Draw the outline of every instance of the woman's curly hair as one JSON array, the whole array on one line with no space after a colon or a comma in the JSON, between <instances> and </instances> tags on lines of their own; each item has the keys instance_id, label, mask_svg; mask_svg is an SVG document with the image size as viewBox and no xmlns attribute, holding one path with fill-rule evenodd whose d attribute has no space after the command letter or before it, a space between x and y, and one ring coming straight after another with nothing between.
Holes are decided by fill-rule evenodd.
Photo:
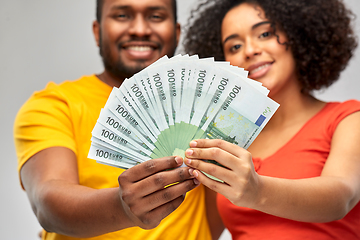
<instances>
[{"instance_id":1,"label":"woman's curly hair","mask_svg":"<svg viewBox=\"0 0 360 240\"><path fill-rule=\"evenodd\" d=\"M355 15L349 10L345 6L342 0L226 0L208 0L207 2L201 3L192 11L185 30L185 37L183 42L185 53L192 54L197 54L201 57L214 57L217 61L225 60L222 48L221 37L221 28L222 20L229 10L238 5L245 2L259 6L264 10L266 18L271 22L273 27L278 26L284 31L288 39L286 44L291 50L296 63L296 67L298 78L302 85L302 91L306 93L329 86L339 78L341 72L347 65L357 45L357 39L354 33L351 25Z\"/></svg>"}]
</instances>

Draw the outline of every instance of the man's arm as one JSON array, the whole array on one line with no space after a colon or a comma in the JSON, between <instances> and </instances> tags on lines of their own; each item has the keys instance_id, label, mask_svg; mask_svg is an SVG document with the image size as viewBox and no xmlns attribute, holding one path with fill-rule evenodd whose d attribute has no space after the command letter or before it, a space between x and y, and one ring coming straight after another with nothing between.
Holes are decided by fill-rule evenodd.
<instances>
[{"instance_id":1,"label":"man's arm","mask_svg":"<svg viewBox=\"0 0 360 240\"><path fill-rule=\"evenodd\" d=\"M21 169L21 178L34 212L43 228L48 231L75 237L91 237L134 226L139 226L145 229L156 227L160 222L164 218L177 208L183 202L185 193L197 186L189 174L188 168L176 168L182 164L182 158L168 157L149 161L138 165L124 172L119 178L120 188L94 189L79 185L77 163L75 154L69 149L62 147L52 147L39 152L30 158ZM163 187L175 182L181 182L168 188ZM163 170L174 168L168 171Z\"/></svg>"},{"instance_id":2,"label":"man's arm","mask_svg":"<svg viewBox=\"0 0 360 240\"><path fill-rule=\"evenodd\" d=\"M205 187L205 197L207 218L210 230L212 237L213 240L218 240L221 235L223 231L225 228L217 208L216 201L216 197L217 193L207 187Z\"/></svg>"}]
</instances>

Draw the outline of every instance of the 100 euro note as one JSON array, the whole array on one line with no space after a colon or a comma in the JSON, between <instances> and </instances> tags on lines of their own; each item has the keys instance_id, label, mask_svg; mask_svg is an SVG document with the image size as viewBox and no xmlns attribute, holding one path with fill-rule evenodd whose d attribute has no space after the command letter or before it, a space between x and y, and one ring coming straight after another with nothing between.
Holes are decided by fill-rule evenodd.
<instances>
[{"instance_id":1,"label":"100 euro note","mask_svg":"<svg viewBox=\"0 0 360 240\"><path fill-rule=\"evenodd\" d=\"M279 104L270 99L265 95L267 92L258 90L259 86L234 74L234 72L223 69L216 80L214 80L212 85L207 94L209 98L204 98L203 107L207 107L205 113L202 117L201 122L198 118L193 124L199 125L199 129L193 138L196 139L202 138L211 139L221 139L237 145L246 149L254 140L278 108ZM213 179L222 182L222 180L216 178L206 173L204 174ZM211 159L206 161L220 165ZM212 96L211 103L206 101Z\"/></svg>"},{"instance_id":2,"label":"100 euro note","mask_svg":"<svg viewBox=\"0 0 360 240\"><path fill-rule=\"evenodd\" d=\"M249 146L260 132L275 112L279 106L276 102L266 96L266 91L259 91L258 87L242 77L235 75L230 71L223 70L219 78L209 91L209 95L214 96L211 102L208 106L207 112L203 117L199 125L201 129L197 133L195 138L216 138L223 139L245 148Z\"/></svg>"},{"instance_id":3,"label":"100 euro note","mask_svg":"<svg viewBox=\"0 0 360 240\"><path fill-rule=\"evenodd\" d=\"M178 55L172 58L164 57L125 81L119 88L114 88L94 128L92 142L88 157L102 163L120 167L127 168L148 160L165 156L174 155L184 156L185 151L188 147L191 140L201 138L213 138L222 139L246 148L251 144L275 112L279 105L267 97L268 90L262 86L259 82L246 78L247 73L242 69L232 66L225 62L216 62L212 58L200 59L196 56Z\"/></svg>"},{"instance_id":4,"label":"100 euro note","mask_svg":"<svg viewBox=\"0 0 360 240\"><path fill-rule=\"evenodd\" d=\"M199 108L199 103L205 95L211 84L214 78L215 74L213 71L213 68L208 68L208 66L213 66L214 64L213 59L198 59L200 60L191 63L190 72L189 76L186 80L184 93L182 96L182 100L180 108L181 119L183 119L180 123L176 125L176 132L178 139L176 147L172 155L179 155L183 157L188 144L192 139L198 128L198 124L192 124L192 118L204 109Z\"/></svg>"}]
</instances>

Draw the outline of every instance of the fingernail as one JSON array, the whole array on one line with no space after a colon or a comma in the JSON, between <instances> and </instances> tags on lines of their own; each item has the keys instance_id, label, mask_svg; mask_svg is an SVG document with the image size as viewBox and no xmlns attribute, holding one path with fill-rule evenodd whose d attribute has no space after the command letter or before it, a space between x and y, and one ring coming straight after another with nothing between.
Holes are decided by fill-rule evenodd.
<instances>
[{"instance_id":1,"label":"fingernail","mask_svg":"<svg viewBox=\"0 0 360 240\"><path fill-rule=\"evenodd\" d=\"M192 176L194 176L193 173L194 170L190 168L189 170L189 174Z\"/></svg>"},{"instance_id":2,"label":"fingernail","mask_svg":"<svg viewBox=\"0 0 360 240\"><path fill-rule=\"evenodd\" d=\"M185 164L190 165L191 163L191 159L185 158Z\"/></svg>"},{"instance_id":3,"label":"fingernail","mask_svg":"<svg viewBox=\"0 0 360 240\"><path fill-rule=\"evenodd\" d=\"M191 141L189 145L191 145L189 146L193 148L197 146L197 142L195 141Z\"/></svg>"},{"instance_id":4,"label":"fingernail","mask_svg":"<svg viewBox=\"0 0 360 240\"><path fill-rule=\"evenodd\" d=\"M189 149L187 149L186 152L185 152L187 156L191 156L193 154L193 150Z\"/></svg>"},{"instance_id":5,"label":"fingernail","mask_svg":"<svg viewBox=\"0 0 360 240\"><path fill-rule=\"evenodd\" d=\"M195 185L199 185L200 183L195 177L193 180Z\"/></svg>"},{"instance_id":6,"label":"fingernail","mask_svg":"<svg viewBox=\"0 0 360 240\"><path fill-rule=\"evenodd\" d=\"M198 171L194 170L193 173L193 175L196 179L199 175Z\"/></svg>"},{"instance_id":7,"label":"fingernail","mask_svg":"<svg viewBox=\"0 0 360 240\"><path fill-rule=\"evenodd\" d=\"M177 157L176 155L175 160L177 164L178 165L182 164L182 158L178 156Z\"/></svg>"}]
</instances>

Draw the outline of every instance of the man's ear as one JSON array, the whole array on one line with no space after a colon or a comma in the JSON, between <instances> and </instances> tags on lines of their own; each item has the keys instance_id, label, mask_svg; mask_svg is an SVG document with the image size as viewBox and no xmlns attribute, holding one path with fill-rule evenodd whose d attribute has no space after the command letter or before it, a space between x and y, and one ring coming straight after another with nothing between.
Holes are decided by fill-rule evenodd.
<instances>
[{"instance_id":1,"label":"man's ear","mask_svg":"<svg viewBox=\"0 0 360 240\"><path fill-rule=\"evenodd\" d=\"M178 22L176 25L176 44L178 45L181 33L181 26Z\"/></svg>"},{"instance_id":2,"label":"man's ear","mask_svg":"<svg viewBox=\"0 0 360 240\"><path fill-rule=\"evenodd\" d=\"M100 23L96 20L94 21L93 22L92 27L94 36L98 47L99 45L100 47Z\"/></svg>"}]
</instances>

